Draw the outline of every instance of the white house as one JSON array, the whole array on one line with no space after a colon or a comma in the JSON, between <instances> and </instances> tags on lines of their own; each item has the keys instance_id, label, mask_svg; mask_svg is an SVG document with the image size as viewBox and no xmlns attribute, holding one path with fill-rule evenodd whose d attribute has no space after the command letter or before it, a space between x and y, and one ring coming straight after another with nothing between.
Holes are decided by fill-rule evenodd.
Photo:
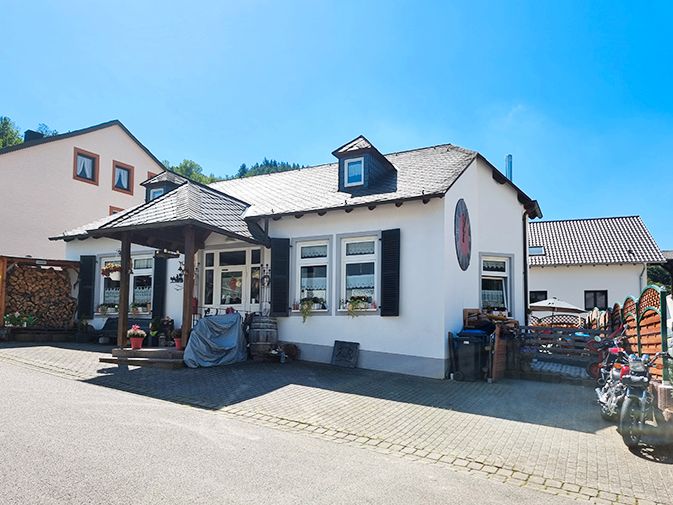
<instances>
[{"instance_id":1,"label":"white house","mask_svg":"<svg viewBox=\"0 0 673 505\"><path fill-rule=\"evenodd\" d=\"M101 276L96 274L107 259L113 260L120 243L132 243L133 272L129 290L136 275L151 275L152 248L184 252L184 289L189 290L190 270L196 273L194 293L200 313L231 307L242 312L260 310L260 275L271 266L271 313L278 318L279 339L299 346L303 359L329 363L335 339L360 343L359 367L445 378L448 355L448 333L461 330L463 308L485 307L503 310L522 321L525 315L527 259L525 243L529 218L542 217L537 203L526 195L477 152L448 144L383 155L362 135L332 152L338 162L285 172L225 181L206 186L162 174L144 184L150 189L159 183L171 186L165 194L131 210L55 237L66 240L69 259L89 258L94 286L80 304L95 308L107 291ZM164 312L180 321L180 313L188 315L191 293L166 282ZM303 299L317 300L305 323L299 309ZM162 276L176 276L178 260L170 260ZM195 265L191 267L190 251L196 251ZM163 315L152 305L153 316Z\"/></svg>"},{"instance_id":2,"label":"white house","mask_svg":"<svg viewBox=\"0 0 673 505\"><path fill-rule=\"evenodd\" d=\"M617 303L622 304L627 296L638 296L647 283L647 264L666 262L659 248L639 216L531 222L528 240L530 273L529 296L530 303L555 297L587 310L597 307L603 310Z\"/></svg>"},{"instance_id":3,"label":"white house","mask_svg":"<svg viewBox=\"0 0 673 505\"><path fill-rule=\"evenodd\" d=\"M27 130L24 143L0 149L0 238L0 255L56 259L65 258L65 243L48 240L50 236L72 228L73 223L82 223L116 212L122 211L145 201L145 192L141 182L166 170L156 157L131 134L121 122L114 120L94 126L45 138L39 133Z\"/></svg>"}]
</instances>

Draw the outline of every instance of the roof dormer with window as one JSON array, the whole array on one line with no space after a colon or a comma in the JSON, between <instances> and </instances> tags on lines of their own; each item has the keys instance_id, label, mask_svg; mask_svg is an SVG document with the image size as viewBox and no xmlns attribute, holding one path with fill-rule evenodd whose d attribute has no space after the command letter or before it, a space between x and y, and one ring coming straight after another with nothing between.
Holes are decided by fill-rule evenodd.
<instances>
[{"instance_id":1,"label":"roof dormer with window","mask_svg":"<svg viewBox=\"0 0 673 505\"><path fill-rule=\"evenodd\" d=\"M361 135L331 153L339 159L339 191L354 194L366 194L380 190L385 186L387 191L391 189L390 186L396 186L396 168L363 136Z\"/></svg>"},{"instance_id":2,"label":"roof dormer with window","mask_svg":"<svg viewBox=\"0 0 673 505\"><path fill-rule=\"evenodd\" d=\"M157 198L183 184L189 179L173 172L165 171L150 178L142 183L140 184L145 187L146 193L146 203Z\"/></svg>"}]
</instances>

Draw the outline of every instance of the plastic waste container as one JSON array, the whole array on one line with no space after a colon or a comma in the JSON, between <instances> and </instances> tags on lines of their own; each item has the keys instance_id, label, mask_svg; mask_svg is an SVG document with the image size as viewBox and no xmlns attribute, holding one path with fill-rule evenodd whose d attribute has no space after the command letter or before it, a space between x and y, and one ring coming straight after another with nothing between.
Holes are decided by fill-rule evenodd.
<instances>
[{"instance_id":1,"label":"plastic waste container","mask_svg":"<svg viewBox=\"0 0 673 505\"><path fill-rule=\"evenodd\" d=\"M485 342L488 334L481 330L463 330L456 335L453 340L453 345L455 360L455 369L453 373L454 380L469 381L477 381L482 379L482 370L484 363L483 359Z\"/></svg>"}]
</instances>

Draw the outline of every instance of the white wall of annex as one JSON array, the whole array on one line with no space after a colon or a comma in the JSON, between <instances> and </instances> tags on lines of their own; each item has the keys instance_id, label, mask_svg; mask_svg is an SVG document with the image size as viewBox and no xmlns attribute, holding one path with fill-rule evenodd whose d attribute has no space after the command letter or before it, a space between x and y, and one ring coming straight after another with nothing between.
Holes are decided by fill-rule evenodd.
<instances>
[{"instance_id":1,"label":"white wall of annex","mask_svg":"<svg viewBox=\"0 0 673 505\"><path fill-rule=\"evenodd\" d=\"M445 238L444 282L446 286L445 331L455 333L462 329L463 321L463 309L480 307L481 286L480 255L493 255L510 259L510 283L509 290L513 317L523 323L525 306L523 291L524 268L523 261L523 207L518 201L516 191L508 185L500 184L493 179L491 167L485 162L478 158L455 183L444 198L446 227ZM470 218L472 242L470 265L466 271L462 271L457 260L454 235L454 219L456 204L461 198L465 201Z\"/></svg>"},{"instance_id":2,"label":"white wall of annex","mask_svg":"<svg viewBox=\"0 0 673 505\"><path fill-rule=\"evenodd\" d=\"M392 204L380 205L371 211L366 208L356 209L349 213L339 210L329 212L323 216L308 214L299 219L288 217L270 223L269 236L277 238L304 238L351 233L379 232L387 229L400 228L401 239L400 262L400 315L396 317L382 317L377 314L364 314L354 318L335 311L335 315L315 315L303 323L300 314L278 319L280 340L306 344L332 346L335 340L358 341L362 350L444 359L445 355L443 285L438 280L442 272L443 226L443 205L441 200L433 199L426 205L419 201L407 202L399 208ZM339 256L339 244L335 237L332 243L332 279ZM332 301L337 300L336 282L332 282ZM291 276L294 276L294 261L291 259Z\"/></svg>"},{"instance_id":3,"label":"white wall of annex","mask_svg":"<svg viewBox=\"0 0 673 505\"><path fill-rule=\"evenodd\" d=\"M0 245L0 254L19 256L30 255L37 258L62 259L65 254L65 245L63 241L52 242L48 238L108 215L110 206L125 209L144 202L145 192L140 183L147 179L147 171L157 173L163 170L118 125L84 134L62 139L0 155ZM98 186L73 179L73 163L75 147L100 155L99 177ZM134 166L134 194L130 195L112 190L112 170L113 160Z\"/></svg>"},{"instance_id":4,"label":"white wall of annex","mask_svg":"<svg viewBox=\"0 0 673 505\"><path fill-rule=\"evenodd\" d=\"M110 239L91 239L75 240L65 243L65 259L79 261L82 255L92 255L97 256L95 285L94 308L100 304L100 297L102 278L100 274L101 258L119 257L121 242ZM175 276L178 272L180 261L184 261L182 257L168 260L167 265L166 300L166 314L174 319L176 328L181 325L182 317L182 303L183 297L182 284L171 284L168 280L171 276ZM155 250L147 247L131 244L131 256L146 255L153 255ZM98 329L102 327L107 317L100 315L96 315L92 324ZM74 296L78 296L76 290Z\"/></svg>"},{"instance_id":5,"label":"white wall of annex","mask_svg":"<svg viewBox=\"0 0 673 505\"><path fill-rule=\"evenodd\" d=\"M547 291L548 297L555 297L584 309L584 290L608 290L608 302L611 307L615 303L622 305L627 296L638 297L646 282L646 273L643 274L644 264L637 265L555 266L544 267L534 266L530 267L529 290L534 291Z\"/></svg>"}]
</instances>

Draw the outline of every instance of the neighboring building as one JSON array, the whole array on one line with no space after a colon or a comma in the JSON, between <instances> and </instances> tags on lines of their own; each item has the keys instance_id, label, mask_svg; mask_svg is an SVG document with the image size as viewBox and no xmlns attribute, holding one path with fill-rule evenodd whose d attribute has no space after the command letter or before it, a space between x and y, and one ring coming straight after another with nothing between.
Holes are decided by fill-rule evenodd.
<instances>
[{"instance_id":1,"label":"neighboring building","mask_svg":"<svg viewBox=\"0 0 673 505\"><path fill-rule=\"evenodd\" d=\"M603 310L617 303L622 304L627 296L638 296L647 283L647 264L665 263L663 255L639 216L531 222L528 240L530 273L529 292L530 303L553 297L591 311L595 306Z\"/></svg>"},{"instance_id":2,"label":"neighboring building","mask_svg":"<svg viewBox=\"0 0 673 505\"><path fill-rule=\"evenodd\" d=\"M145 201L145 192L139 183L166 170L155 156L132 135L121 122L115 120L84 129L49 137L27 130L24 143L0 149L0 201L3 205L0 220L0 255L56 259L63 259L65 255L65 243L49 241L48 238L58 232L72 228L73 223L83 222L129 208Z\"/></svg>"},{"instance_id":3,"label":"neighboring building","mask_svg":"<svg viewBox=\"0 0 673 505\"><path fill-rule=\"evenodd\" d=\"M168 180L168 173L146 182L148 191L163 184L169 192L136 208L54 238L67 239L68 259L87 258L93 283L88 295L80 298L80 306L91 311L116 287L99 275L102 264L115 260L119 237L128 236L133 243L132 301L134 278L151 274L152 248L186 251L196 242L196 296L200 314L230 307L243 312L260 310L260 279L267 264L271 267L271 314L278 318L279 340L297 344L304 360L330 362L334 340L360 342L359 367L445 378L448 360L448 334L462 329L463 308L483 307L501 310L522 321L525 313L527 260L524 240L529 218L541 217L539 206L478 153L448 144L383 155L361 135L332 153L339 162L297 170L219 182L208 187L190 181ZM153 286L164 285L159 293L161 308L152 300L152 316L167 314L180 322L181 314L189 312L190 296L180 291L182 284L165 280L178 274L179 260L170 259L158 279L155 265ZM319 299L305 324L298 308L303 298ZM357 317L348 314L347 304L360 299ZM105 316L98 314L96 324L100 325Z\"/></svg>"}]
</instances>

